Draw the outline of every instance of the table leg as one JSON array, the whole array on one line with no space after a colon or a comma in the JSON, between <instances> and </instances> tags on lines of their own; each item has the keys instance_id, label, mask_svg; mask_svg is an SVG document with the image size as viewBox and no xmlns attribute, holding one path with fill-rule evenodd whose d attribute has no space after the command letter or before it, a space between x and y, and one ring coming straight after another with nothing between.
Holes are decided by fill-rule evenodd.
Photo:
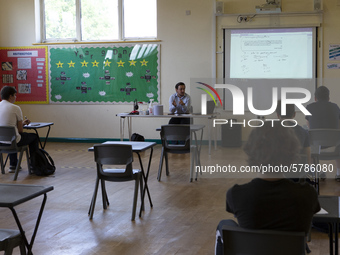
<instances>
[{"instance_id":1,"label":"table leg","mask_svg":"<svg viewBox=\"0 0 340 255\"><path fill-rule=\"evenodd\" d=\"M208 124L208 129L209 143L209 147L208 154L211 155L211 125Z\"/></svg>"},{"instance_id":2,"label":"table leg","mask_svg":"<svg viewBox=\"0 0 340 255\"><path fill-rule=\"evenodd\" d=\"M120 140L123 141L124 137L124 131L125 117L120 117Z\"/></svg>"},{"instance_id":3,"label":"table leg","mask_svg":"<svg viewBox=\"0 0 340 255\"><path fill-rule=\"evenodd\" d=\"M43 149L45 148L48 137L50 132L51 126L48 126L48 130L45 138L44 144L44 148Z\"/></svg>"},{"instance_id":4,"label":"table leg","mask_svg":"<svg viewBox=\"0 0 340 255\"><path fill-rule=\"evenodd\" d=\"M332 223L328 223L329 227L329 243L330 251L330 255L331 255L335 254L333 252L333 225Z\"/></svg>"},{"instance_id":5,"label":"table leg","mask_svg":"<svg viewBox=\"0 0 340 255\"><path fill-rule=\"evenodd\" d=\"M129 138L127 139L131 140L132 132L132 118L129 117L127 118L128 122L128 128Z\"/></svg>"},{"instance_id":6,"label":"table leg","mask_svg":"<svg viewBox=\"0 0 340 255\"><path fill-rule=\"evenodd\" d=\"M197 150L197 157L198 165L201 165L200 160L200 155L202 143L203 135L203 130L202 128L201 133L200 141L198 144L198 141L196 131L192 131L192 132L194 136L195 143Z\"/></svg>"},{"instance_id":7,"label":"table leg","mask_svg":"<svg viewBox=\"0 0 340 255\"><path fill-rule=\"evenodd\" d=\"M146 190L149 198L150 206L153 207L150 194L147 183L149 174L150 167L151 165L151 161L153 152L153 148L151 146L151 148L148 165L146 174L145 174L141 158L140 154L137 151L137 153L139 160L141 168L142 173L142 177L144 181L144 186L142 194L142 198L140 212L139 217L141 217L142 212L144 208L144 204L145 192Z\"/></svg>"},{"instance_id":8,"label":"table leg","mask_svg":"<svg viewBox=\"0 0 340 255\"><path fill-rule=\"evenodd\" d=\"M50 132L51 126L48 126L48 130L45 138L44 143L42 143L40 138L39 136L39 132L38 134L37 128L35 128L33 129L37 135L38 136L38 140L41 148L44 149L46 145L48 137Z\"/></svg>"},{"instance_id":9,"label":"table leg","mask_svg":"<svg viewBox=\"0 0 340 255\"><path fill-rule=\"evenodd\" d=\"M319 175L317 171L315 171L315 179L314 186L318 195L319 195ZM318 155L312 155L313 161L313 162L315 166L319 164L319 159Z\"/></svg>"},{"instance_id":10,"label":"table leg","mask_svg":"<svg viewBox=\"0 0 340 255\"><path fill-rule=\"evenodd\" d=\"M334 251L335 249L335 254L338 255L338 239L339 225L340 224L336 223L334 225L334 232L335 244Z\"/></svg>"},{"instance_id":11,"label":"table leg","mask_svg":"<svg viewBox=\"0 0 340 255\"><path fill-rule=\"evenodd\" d=\"M35 239L42 215L46 203L47 197L47 196L45 193L44 196L40 209L36 223L32 237L30 243L28 243L28 241L25 235L25 233L20 222L20 221L14 208L8 208L11 210L16 222L21 234L23 238L28 251L27 254L29 255L33 255L32 250L33 244Z\"/></svg>"}]
</instances>

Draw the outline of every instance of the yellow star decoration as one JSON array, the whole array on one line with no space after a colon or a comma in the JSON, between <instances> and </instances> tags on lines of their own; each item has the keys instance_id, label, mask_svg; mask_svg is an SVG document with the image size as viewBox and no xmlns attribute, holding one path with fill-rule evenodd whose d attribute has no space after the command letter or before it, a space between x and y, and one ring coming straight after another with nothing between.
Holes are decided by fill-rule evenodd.
<instances>
[{"instance_id":1,"label":"yellow star decoration","mask_svg":"<svg viewBox=\"0 0 340 255\"><path fill-rule=\"evenodd\" d=\"M123 61L121 59L118 63L117 61L118 67L124 67L125 62L121 62Z\"/></svg>"},{"instance_id":2,"label":"yellow star decoration","mask_svg":"<svg viewBox=\"0 0 340 255\"><path fill-rule=\"evenodd\" d=\"M135 66L135 64L137 61L132 60L127 62L131 63L130 64L131 67L132 65Z\"/></svg>"},{"instance_id":3,"label":"yellow star decoration","mask_svg":"<svg viewBox=\"0 0 340 255\"><path fill-rule=\"evenodd\" d=\"M105 62L104 61L105 65L106 66L110 66L111 61L110 63L107 58Z\"/></svg>"},{"instance_id":4,"label":"yellow star decoration","mask_svg":"<svg viewBox=\"0 0 340 255\"><path fill-rule=\"evenodd\" d=\"M56 63L58 69L60 66L60 68L64 67L62 65L64 64L59 61L59 63Z\"/></svg>"},{"instance_id":5,"label":"yellow star decoration","mask_svg":"<svg viewBox=\"0 0 340 255\"><path fill-rule=\"evenodd\" d=\"M88 62L86 62L85 59L82 63L81 61L82 67L86 66L87 67Z\"/></svg>"},{"instance_id":6,"label":"yellow star decoration","mask_svg":"<svg viewBox=\"0 0 340 255\"><path fill-rule=\"evenodd\" d=\"M96 66L97 68L99 63L98 61L97 63L96 59L94 62L92 62L94 68Z\"/></svg>"},{"instance_id":7,"label":"yellow star decoration","mask_svg":"<svg viewBox=\"0 0 340 255\"><path fill-rule=\"evenodd\" d=\"M141 60L140 62L142 65L143 66L147 66L147 63L150 61L146 61L144 58L142 62Z\"/></svg>"},{"instance_id":8,"label":"yellow star decoration","mask_svg":"<svg viewBox=\"0 0 340 255\"><path fill-rule=\"evenodd\" d=\"M68 62L69 68L74 67L75 63L76 62L72 62L72 59L69 64Z\"/></svg>"}]
</instances>

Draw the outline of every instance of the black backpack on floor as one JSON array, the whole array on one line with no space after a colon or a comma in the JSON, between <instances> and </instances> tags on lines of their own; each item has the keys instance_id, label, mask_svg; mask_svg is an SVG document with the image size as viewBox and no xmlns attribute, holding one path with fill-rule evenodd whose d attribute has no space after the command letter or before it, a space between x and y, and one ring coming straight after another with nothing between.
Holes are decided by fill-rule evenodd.
<instances>
[{"instance_id":1,"label":"black backpack on floor","mask_svg":"<svg viewBox=\"0 0 340 255\"><path fill-rule=\"evenodd\" d=\"M145 141L145 140L144 136L141 135L137 133L133 133L131 137L131 141Z\"/></svg>"},{"instance_id":2,"label":"black backpack on floor","mask_svg":"<svg viewBox=\"0 0 340 255\"><path fill-rule=\"evenodd\" d=\"M31 160L32 169L33 173L39 176L45 176L50 175L54 173L56 168L54 164L54 162L50 155L43 149L39 149L39 150L35 152L33 157Z\"/></svg>"}]
</instances>

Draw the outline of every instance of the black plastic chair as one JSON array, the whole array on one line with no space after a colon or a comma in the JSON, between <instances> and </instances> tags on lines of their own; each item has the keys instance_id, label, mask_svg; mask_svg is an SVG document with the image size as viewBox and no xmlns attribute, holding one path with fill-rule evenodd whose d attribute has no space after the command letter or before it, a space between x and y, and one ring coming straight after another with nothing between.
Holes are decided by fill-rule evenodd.
<instances>
[{"instance_id":1,"label":"black plastic chair","mask_svg":"<svg viewBox=\"0 0 340 255\"><path fill-rule=\"evenodd\" d=\"M223 247L224 255L288 255L305 255L306 247L305 235L304 232L294 232L270 230L253 230L232 226L223 226L222 231Z\"/></svg>"},{"instance_id":2,"label":"black plastic chair","mask_svg":"<svg viewBox=\"0 0 340 255\"><path fill-rule=\"evenodd\" d=\"M17 180L17 178L21 164L22 159L23 157L23 153L26 152L27 165L29 173L30 173L30 166L28 150L28 146L24 146L18 147L16 141L16 135L15 128L11 126L0 126L0 158L1 170L2 174L5 174L5 166L7 162L7 157L5 162L3 162L3 158L2 154L5 153L19 153L19 158L16 167L14 176L14 180Z\"/></svg>"},{"instance_id":3,"label":"black plastic chair","mask_svg":"<svg viewBox=\"0 0 340 255\"><path fill-rule=\"evenodd\" d=\"M340 129L310 129L309 131L309 135L311 147L313 146L315 150L312 150L312 152L319 149L318 147L320 147L320 149L319 153L315 153L312 155L317 155L318 159L321 160L330 160L339 159L340 157ZM324 151L321 149L325 148L329 148L332 147L330 150Z\"/></svg>"},{"instance_id":4,"label":"black plastic chair","mask_svg":"<svg viewBox=\"0 0 340 255\"><path fill-rule=\"evenodd\" d=\"M20 248L20 254L22 255L26 255L26 248L24 242L24 240L19 230L1 229L0 230L0 251L5 251L4 255L10 255L14 252L13 251L14 248L19 246Z\"/></svg>"},{"instance_id":5,"label":"black plastic chair","mask_svg":"<svg viewBox=\"0 0 340 255\"><path fill-rule=\"evenodd\" d=\"M311 145L313 164L319 164L319 160L333 160L340 159L340 129L310 129L309 131L310 147ZM315 183L316 189L319 195L319 172L316 172L315 179Z\"/></svg>"},{"instance_id":6,"label":"black plastic chair","mask_svg":"<svg viewBox=\"0 0 340 255\"><path fill-rule=\"evenodd\" d=\"M191 133L190 129L190 125L180 124L170 124L161 126L161 133L160 133L162 144L162 148L158 173L158 177L157 178L159 182L161 179L162 168L164 159L165 157L166 170L166 174L168 177L169 173L168 153L183 154L192 152L191 159L190 180L192 182L194 169L195 161L197 165L197 145L191 145L190 141ZM197 171L196 173L196 180L197 178Z\"/></svg>"},{"instance_id":7,"label":"black plastic chair","mask_svg":"<svg viewBox=\"0 0 340 255\"><path fill-rule=\"evenodd\" d=\"M97 177L95 185L95 188L90 207L89 212L90 219L92 219L94 211L96 200L99 182L101 182L102 195L103 209L107 209L109 202L107 194L105 187L105 181L118 182L135 181L135 185L133 203L132 216L131 220L135 220L136 207L137 203L138 191L139 182L141 182L140 188L142 193L142 186L141 170L132 168L133 156L132 147L131 145L115 144L101 144L94 146L94 156L97 167ZM116 168L104 169L102 165L114 166L125 167L124 169L120 168Z\"/></svg>"}]
</instances>

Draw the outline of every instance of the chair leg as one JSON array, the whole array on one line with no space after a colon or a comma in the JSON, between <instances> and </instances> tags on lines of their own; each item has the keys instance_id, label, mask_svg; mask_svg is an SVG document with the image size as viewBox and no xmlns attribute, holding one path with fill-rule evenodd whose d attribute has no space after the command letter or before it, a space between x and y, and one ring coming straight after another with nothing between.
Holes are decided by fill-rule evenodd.
<instances>
[{"instance_id":1,"label":"chair leg","mask_svg":"<svg viewBox=\"0 0 340 255\"><path fill-rule=\"evenodd\" d=\"M142 204L143 198L143 194L144 190L143 185L143 180L144 182L143 178L142 173L139 180L140 182L140 186L139 184L140 188L141 204L140 212L139 217L141 217L142 210L144 210L144 205L145 203ZM144 200L145 198L145 193L144 195Z\"/></svg>"},{"instance_id":2,"label":"chair leg","mask_svg":"<svg viewBox=\"0 0 340 255\"><path fill-rule=\"evenodd\" d=\"M132 216L131 220L134 221L135 219L136 210L138 195L138 190L139 182L141 177L141 173L138 173L135 182L134 196L133 201Z\"/></svg>"},{"instance_id":3,"label":"chair leg","mask_svg":"<svg viewBox=\"0 0 340 255\"><path fill-rule=\"evenodd\" d=\"M102 197L103 207L104 210L106 210L108 205L109 205L109 202L105 186L105 180L101 180Z\"/></svg>"},{"instance_id":4,"label":"chair leg","mask_svg":"<svg viewBox=\"0 0 340 255\"><path fill-rule=\"evenodd\" d=\"M199 153L198 149L196 146L195 153L196 151L195 156L195 166L196 166L200 166ZM195 179L197 182L198 177L198 173L196 170L196 175ZM200 168L200 167L199 167L199 171L202 176L202 172Z\"/></svg>"},{"instance_id":5,"label":"chair leg","mask_svg":"<svg viewBox=\"0 0 340 255\"><path fill-rule=\"evenodd\" d=\"M194 165L196 154L195 148L196 148L195 146L191 146L190 157L191 160L190 165L190 180L188 181L192 182L193 181Z\"/></svg>"},{"instance_id":6,"label":"chair leg","mask_svg":"<svg viewBox=\"0 0 340 255\"><path fill-rule=\"evenodd\" d=\"M14 248L16 248L11 245L7 245L6 249L5 250L4 255L12 255L13 251Z\"/></svg>"},{"instance_id":7,"label":"chair leg","mask_svg":"<svg viewBox=\"0 0 340 255\"><path fill-rule=\"evenodd\" d=\"M31 170L30 157L29 156L28 149L25 150L26 155L26 159L27 163L28 171L29 174L33 174Z\"/></svg>"},{"instance_id":8,"label":"chair leg","mask_svg":"<svg viewBox=\"0 0 340 255\"><path fill-rule=\"evenodd\" d=\"M26 254L26 249L24 241L22 241L19 247L20 247L20 255L26 255L27 253Z\"/></svg>"},{"instance_id":9,"label":"chair leg","mask_svg":"<svg viewBox=\"0 0 340 255\"><path fill-rule=\"evenodd\" d=\"M5 174L5 168L3 160L3 156L1 152L0 155L1 172L3 174Z\"/></svg>"},{"instance_id":10,"label":"chair leg","mask_svg":"<svg viewBox=\"0 0 340 255\"><path fill-rule=\"evenodd\" d=\"M14 178L14 181L17 180L18 175L21 164L22 159L23 155L23 149L21 149L20 152L18 161L16 166Z\"/></svg>"},{"instance_id":11,"label":"chair leg","mask_svg":"<svg viewBox=\"0 0 340 255\"><path fill-rule=\"evenodd\" d=\"M169 169L168 158L168 154L169 153L165 152L165 159L166 171L166 175L169 176Z\"/></svg>"},{"instance_id":12,"label":"chair leg","mask_svg":"<svg viewBox=\"0 0 340 255\"><path fill-rule=\"evenodd\" d=\"M96 200L98 190L99 182L99 178L97 177L95 185L95 187L93 195L90 206L88 214L89 214L90 218L90 221L93 217L93 216Z\"/></svg>"},{"instance_id":13,"label":"chair leg","mask_svg":"<svg viewBox=\"0 0 340 255\"><path fill-rule=\"evenodd\" d=\"M163 164L164 154L164 148L162 147L161 155L160 160L159 168L158 172L158 176L157 178L159 182L161 179L162 168Z\"/></svg>"}]
</instances>

